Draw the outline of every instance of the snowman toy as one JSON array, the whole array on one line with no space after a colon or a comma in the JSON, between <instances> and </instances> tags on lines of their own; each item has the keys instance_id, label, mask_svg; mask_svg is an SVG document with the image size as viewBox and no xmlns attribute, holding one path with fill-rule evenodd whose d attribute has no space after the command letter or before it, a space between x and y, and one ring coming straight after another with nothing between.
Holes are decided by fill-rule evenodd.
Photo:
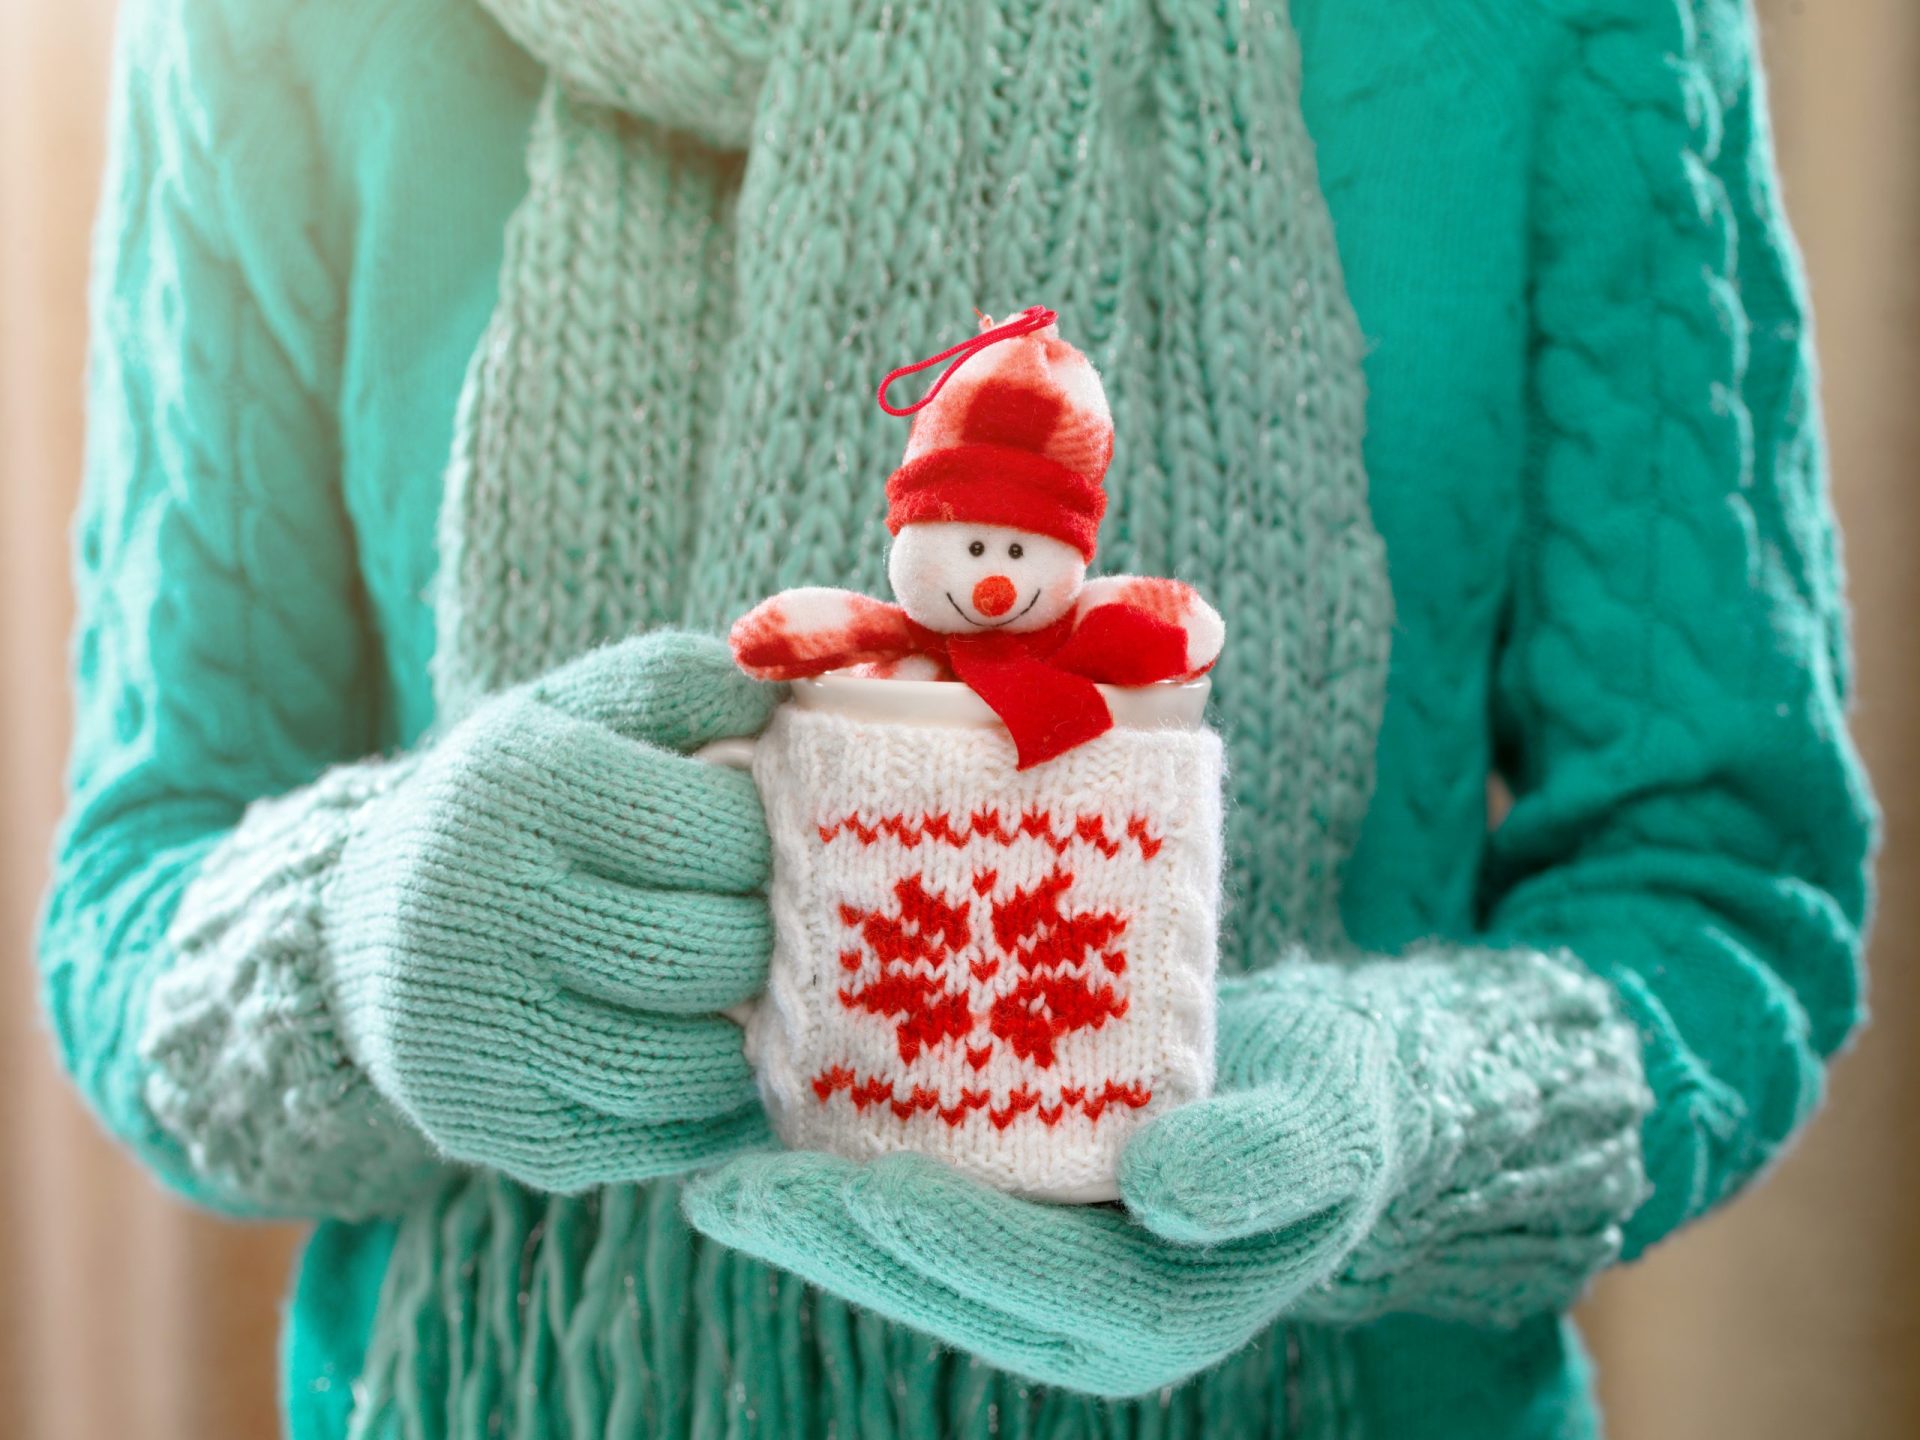
<instances>
[{"instance_id":1,"label":"snowman toy","mask_svg":"<svg viewBox=\"0 0 1920 1440\"><path fill-rule=\"evenodd\" d=\"M755 678L784 681L842 672L877 678L961 681L977 693L1007 727L1024 771L1104 734L1114 724L1099 684L1131 687L1196 679L1212 667L1224 639L1222 618L1190 587L1176 580L1127 576L1086 578L1106 500L1103 482L1112 453L1113 427L1100 376L1082 353L1059 337L1055 312L1036 306L998 326L983 317L980 333L932 357L891 372L879 387L879 404L891 415L913 418L903 462L888 481L889 580L898 604L840 589L808 587L784 591L759 604L734 625L729 639L738 665ZM886 397L899 378L951 360L920 401L898 409Z\"/></svg>"}]
</instances>

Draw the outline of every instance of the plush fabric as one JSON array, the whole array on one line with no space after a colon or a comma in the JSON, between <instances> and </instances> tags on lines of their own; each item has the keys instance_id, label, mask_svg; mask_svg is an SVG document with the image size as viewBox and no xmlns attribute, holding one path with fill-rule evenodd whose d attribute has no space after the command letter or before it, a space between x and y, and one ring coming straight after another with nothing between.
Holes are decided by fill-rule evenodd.
<instances>
[{"instance_id":1,"label":"plush fabric","mask_svg":"<svg viewBox=\"0 0 1920 1440\"><path fill-rule=\"evenodd\" d=\"M482 1433L1575 1436L1593 1428L1578 1345L1545 1306L1618 1242L1631 1254L1716 1205L1772 1160L1819 1099L1822 1064L1856 1023L1870 807L1843 728L1846 653L1799 275L1780 217L1748 16L1686 0L1565 0L1368 12L1306 0L1277 7L897 6L499 3L504 34L466 0L143 0L128 8L100 256L89 477L77 548L82 613L73 790L42 947L50 1023L76 1081L106 1122L173 1185L234 1211L392 1217L324 1229L291 1307L288 1409L296 1435ZM1319 1117L1394 1116L1402 1071L1464 1098L1444 997L1483 980L1549 1036L1516 1057L1591 1053L1591 1002L1527 1004L1543 973L1629 1018L1652 1103L1636 1139L1650 1194L1615 1233L1561 1228L1565 1188L1519 1189L1510 1212L1445 1164L1427 1193L1371 1181L1381 1220L1243 1350L1165 1394L1118 1406L1016 1377L688 1229L674 1182L557 1196L385 1147L364 1191L286 1159L337 1142L322 1083L237 1118L142 1058L157 982L185 963L189 891L255 800L296 793L402 747L427 764L456 719L607 638L679 622L714 631L760 596L804 582L877 590L886 531L869 489L899 452L871 386L960 314L1052 297L1106 375L1119 435L1102 551L1109 566L1185 578L1263 645L1228 648L1214 715L1230 752L1226 968L1410 965L1436 1044L1360 1043L1375 1083ZM219 1041L198 1074L324 1076L381 1131L411 1124L352 1059L299 925L247 934L238 893L221 970L177 991ZM1592 1132L1523 1064L1515 1133L1460 1120L1463 1152L1497 1168ZM1285 1134L1259 1088L1297 1053L1277 1028L1273 1061L1189 1143L1196 1157ZM1141 1206L1166 1231L1268 1223L1293 1197L1241 1216L1171 1182ZM1485 1265L1487 1224L1504 1255L1537 1229L1557 1238L1519 1286ZM1230 1265L1229 1287L1271 1304L1299 1268ZM1484 775L1498 764L1515 805L1489 838ZM262 866L259 917L289 905L285 866ZM1455 1322L1466 1303L1531 1317L1499 1330ZM1197 1364L1247 1321L1230 1313L1185 1354ZM1126 1229L1162 1261L1208 1253ZM324 871L337 851L323 814L308 855ZM942 1218L965 1228L979 1197L967 1190Z\"/></svg>"},{"instance_id":2,"label":"plush fabric","mask_svg":"<svg viewBox=\"0 0 1920 1440\"><path fill-rule=\"evenodd\" d=\"M902 463L887 480L887 528L896 535L905 525L935 521L976 521L1049 535L1075 547L1085 561L1092 561L1107 500L1101 485L1115 446L1112 418L1100 377L1079 350L1061 336L1052 311L1033 309L997 327L983 316L981 334L936 356L954 355L923 397L903 412L914 416ZM897 371L881 383L880 403L893 414L885 395Z\"/></svg>"},{"instance_id":3,"label":"plush fabric","mask_svg":"<svg viewBox=\"0 0 1920 1440\"><path fill-rule=\"evenodd\" d=\"M954 634L919 623L901 606L826 587L804 587L765 599L735 622L728 637L735 657L745 672L765 680L794 680L850 668L877 678L908 678L898 668L903 661L922 658L933 666L916 678L953 678L965 683L999 716L1013 738L1021 771L1045 763L1111 731L1114 720L1097 684L1136 686L1194 679L1210 670L1220 654L1224 630L1217 612L1182 582L1141 577L1102 577L1062 597L1072 606L1059 619L1039 628Z\"/></svg>"}]
</instances>

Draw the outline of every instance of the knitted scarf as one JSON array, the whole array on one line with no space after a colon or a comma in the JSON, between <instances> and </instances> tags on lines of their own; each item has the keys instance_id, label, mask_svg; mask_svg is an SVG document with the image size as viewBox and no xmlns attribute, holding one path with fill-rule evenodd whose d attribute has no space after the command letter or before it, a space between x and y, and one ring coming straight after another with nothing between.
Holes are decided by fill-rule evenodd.
<instances>
[{"instance_id":1,"label":"knitted scarf","mask_svg":"<svg viewBox=\"0 0 1920 1440\"><path fill-rule=\"evenodd\" d=\"M599 641L665 623L720 629L758 598L784 586L833 583L885 594L882 486L905 435L870 399L879 375L974 330L974 315L1044 302L1104 374L1117 433L1100 559L1108 569L1180 576L1225 612L1230 644L1215 673L1215 716L1231 754L1227 969L1268 963L1293 942L1338 948L1337 873L1364 816L1384 687L1390 601L1362 471L1362 352L1300 113L1298 45L1283 0L1212 4L1003 0L484 0L501 24L550 70L528 146L529 191L510 225L497 309L468 374L443 510L435 688L442 719ZM668 1185L557 1200L474 1175L402 1220L368 1360L361 1433L455 1434L920 1432L1073 1434L1218 1433L1224 1417L1308 1404L1291 1369L1312 1338L1260 1346L1164 1401L1108 1406L1015 1383L689 1234Z\"/></svg>"}]
</instances>

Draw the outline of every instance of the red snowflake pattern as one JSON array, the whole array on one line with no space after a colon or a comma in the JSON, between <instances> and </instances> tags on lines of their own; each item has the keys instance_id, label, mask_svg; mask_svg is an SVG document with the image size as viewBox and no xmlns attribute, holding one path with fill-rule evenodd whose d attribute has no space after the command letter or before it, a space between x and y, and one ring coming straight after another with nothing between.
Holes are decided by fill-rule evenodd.
<instances>
[{"instance_id":1,"label":"red snowflake pattern","mask_svg":"<svg viewBox=\"0 0 1920 1440\"><path fill-rule=\"evenodd\" d=\"M1000 959L975 946L971 898L949 900L929 891L917 873L895 883L893 913L842 904L839 918L865 945L841 952L842 967L859 973L871 954L879 973L864 984L839 990L840 1000L848 1009L893 1018L898 1054L906 1064L947 1041L967 1041L983 1021L992 1037L1007 1043L1015 1055L1043 1070L1055 1064L1057 1042L1068 1034L1123 1018L1129 1006L1107 977L1123 974L1127 959L1116 943L1126 930L1126 919L1109 911L1064 912L1061 901L1073 886L1073 872L1057 869L1037 885L991 903L990 935ZM983 1015L972 1010L965 979L948 963L966 952L968 974L983 986L998 973L1003 958L1013 960L1021 973L1013 988L996 996ZM967 1061L977 1071L990 1059L992 1040L966 1046ZM998 881L994 871L976 874L972 889L984 898Z\"/></svg>"},{"instance_id":2,"label":"red snowflake pattern","mask_svg":"<svg viewBox=\"0 0 1920 1440\"><path fill-rule=\"evenodd\" d=\"M1116 976L1125 969L1125 954L1112 947L1127 925L1125 919L1107 911L1062 914L1059 901L1074 881L1071 872L1056 870L1030 892L1016 889L1011 898L993 903L992 930L997 948L1017 961L1023 972L1016 988L993 1001L989 1029L1013 1048L1015 1054L1045 1070L1055 1063L1055 1042L1064 1035L1123 1017L1128 1007L1108 982L1095 987L1091 956Z\"/></svg>"},{"instance_id":3,"label":"red snowflake pattern","mask_svg":"<svg viewBox=\"0 0 1920 1440\"><path fill-rule=\"evenodd\" d=\"M948 959L971 942L970 906L965 901L955 906L929 893L918 875L901 879L893 889L898 911L892 915L842 904L839 916L845 925L857 931L880 965L879 977L860 989L840 989L839 1000L849 1008L897 1018L896 1035L901 1060L908 1063L946 1039L963 1039L975 1025L965 990L948 990L943 975ZM863 960L858 949L841 952L842 968L857 972Z\"/></svg>"}]
</instances>

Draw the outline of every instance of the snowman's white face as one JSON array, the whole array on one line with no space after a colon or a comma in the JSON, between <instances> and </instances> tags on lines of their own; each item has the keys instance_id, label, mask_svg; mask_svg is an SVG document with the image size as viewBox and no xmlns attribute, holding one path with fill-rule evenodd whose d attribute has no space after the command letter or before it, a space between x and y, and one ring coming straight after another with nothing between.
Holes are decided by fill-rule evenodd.
<instances>
[{"instance_id":1,"label":"snowman's white face","mask_svg":"<svg viewBox=\"0 0 1920 1440\"><path fill-rule=\"evenodd\" d=\"M956 522L930 522L905 526L894 539L889 553L889 577L896 598L911 619L935 631L950 633L1025 632L1040 629L1068 613L1085 578L1086 564L1077 549L1057 539L1007 527Z\"/></svg>"}]
</instances>

